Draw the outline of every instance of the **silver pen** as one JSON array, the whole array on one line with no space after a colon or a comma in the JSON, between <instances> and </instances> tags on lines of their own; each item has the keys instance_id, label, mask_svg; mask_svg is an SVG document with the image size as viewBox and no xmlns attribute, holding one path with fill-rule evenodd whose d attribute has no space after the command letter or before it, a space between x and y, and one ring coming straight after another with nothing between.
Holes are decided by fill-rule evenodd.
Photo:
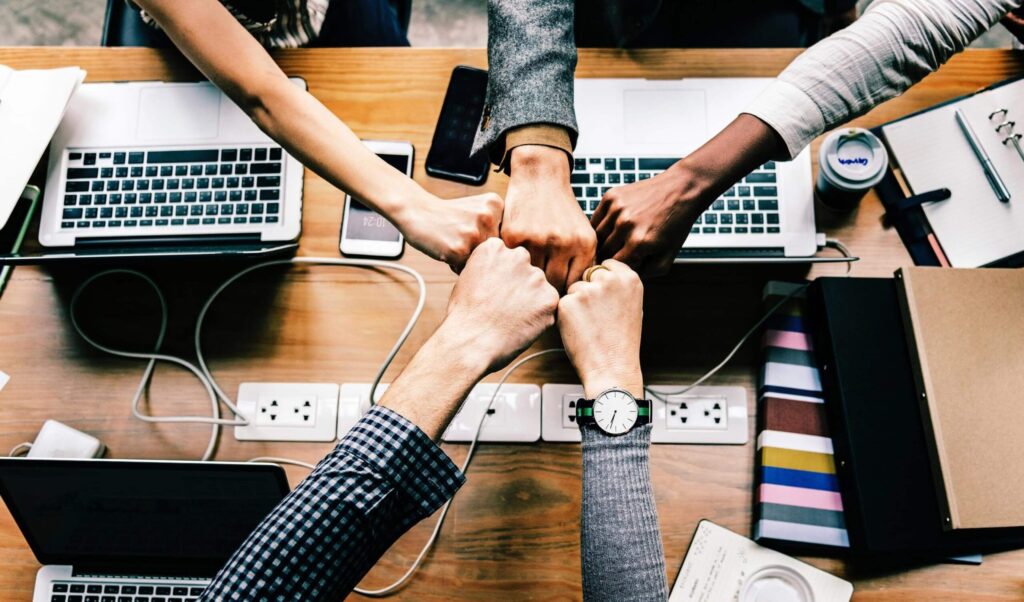
<instances>
[{"instance_id":1,"label":"silver pen","mask_svg":"<svg viewBox=\"0 0 1024 602\"><path fill-rule=\"evenodd\" d=\"M955 117L962 131L983 169L984 173L999 201L1006 203L1010 200L1010 193L1005 184L998 174L993 163L971 127L961 109L957 108L955 111Z\"/></svg>"}]
</instances>

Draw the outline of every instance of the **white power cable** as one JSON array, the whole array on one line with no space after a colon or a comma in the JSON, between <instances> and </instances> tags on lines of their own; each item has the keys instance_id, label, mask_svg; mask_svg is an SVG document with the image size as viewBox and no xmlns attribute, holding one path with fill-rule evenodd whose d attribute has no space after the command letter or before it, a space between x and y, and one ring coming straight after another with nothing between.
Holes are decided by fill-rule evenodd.
<instances>
[{"instance_id":1,"label":"white power cable","mask_svg":"<svg viewBox=\"0 0 1024 602\"><path fill-rule=\"evenodd\" d=\"M371 392L371 400L384 374L413 329L423 311L426 298L426 286L421 274L404 265L375 260L355 260L335 258L299 257L290 259L269 261L251 266L237 273L221 284L203 305L196 322L194 340L198 366L174 356L159 353L165 337L168 320L168 312L166 300L161 290L151 278L136 270L122 269L107 270L91 276L76 289L72 297L69 311L73 328L80 337L97 350L119 357L149 360L133 397L131 407L132 415L140 420L153 423L195 423L212 425L210 441L201 459L205 461L213 458L221 425L230 426L248 425L248 421L240 412L228 395L223 392L210 372L201 349L201 333L205 317L212 304L225 289L242 277L256 270L266 267L289 264L320 265L397 270L411 275L417 283L419 291L417 304L406 325L375 375ZM116 349L99 343L84 332L77 320L77 307L82 293L97 280L115 274L129 275L144 280L157 296L161 311L161 321L153 353L134 352ZM210 398L213 416L150 416L139 411L138 405L148 386L157 361L166 361L184 367L193 373L203 386ZM224 403L236 417L231 419L221 419L218 399Z\"/></svg>"}]
</instances>

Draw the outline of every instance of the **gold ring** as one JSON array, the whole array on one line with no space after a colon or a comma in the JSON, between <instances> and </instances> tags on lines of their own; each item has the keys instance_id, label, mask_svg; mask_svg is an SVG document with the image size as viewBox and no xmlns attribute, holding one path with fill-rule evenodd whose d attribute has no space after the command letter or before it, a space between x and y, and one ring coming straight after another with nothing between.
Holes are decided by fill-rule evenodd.
<instances>
[{"instance_id":1,"label":"gold ring","mask_svg":"<svg viewBox=\"0 0 1024 602\"><path fill-rule=\"evenodd\" d=\"M583 280L587 282L591 282L591 278L594 272L598 270L606 270L611 271L606 266L598 264L590 267L586 269L583 275Z\"/></svg>"}]
</instances>

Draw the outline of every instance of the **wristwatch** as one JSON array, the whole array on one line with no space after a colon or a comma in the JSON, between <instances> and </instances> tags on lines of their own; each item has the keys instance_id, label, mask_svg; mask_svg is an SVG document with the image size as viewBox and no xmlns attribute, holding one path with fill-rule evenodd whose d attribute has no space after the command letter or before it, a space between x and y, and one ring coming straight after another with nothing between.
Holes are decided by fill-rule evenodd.
<instances>
[{"instance_id":1,"label":"wristwatch","mask_svg":"<svg viewBox=\"0 0 1024 602\"><path fill-rule=\"evenodd\" d=\"M576 406L576 422L581 426L594 425L601 431L609 435L623 435L639 425L645 425L651 423L651 401L643 399L637 400L627 391L617 388L611 388L601 393L593 400L585 399L578 400Z\"/></svg>"}]
</instances>

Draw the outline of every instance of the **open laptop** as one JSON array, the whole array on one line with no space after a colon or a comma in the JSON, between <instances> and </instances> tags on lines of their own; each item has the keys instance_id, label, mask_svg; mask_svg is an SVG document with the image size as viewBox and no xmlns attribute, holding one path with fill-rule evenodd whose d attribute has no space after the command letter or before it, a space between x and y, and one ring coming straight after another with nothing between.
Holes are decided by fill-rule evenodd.
<instances>
[{"instance_id":1,"label":"open laptop","mask_svg":"<svg viewBox=\"0 0 1024 602\"><path fill-rule=\"evenodd\" d=\"M289 490L283 469L270 464L120 460L53 460L0 457L0 495L42 567L37 573L33 602L77 602L111 600L182 602L197 598L213 576L262 519L286 496Z\"/></svg>"},{"instance_id":2,"label":"open laptop","mask_svg":"<svg viewBox=\"0 0 1024 602\"><path fill-rule=\"evenodd\" d=\"M576 149L572 185L579 204L588 215L592 215L605 191L612 187L652 177L693 151L724 128L773 80L769 78L692 78L677 80L613 79L576 79L575 104L580 134ZM805 149L793 162L768 162L727 191L695 224L676 260L784 261L813 256L817 249L813 204L813 186L809 151Z\"/></svg>"},{"instance_id":3,"label":"open laptop","mask_svg":"<svg viewBox=\"0 0 1024 602\"><path fill-rule=\"evenodd\" d=\"M83 84L75 94L50 146L50 156L38 240L43 246L82 249L119 249L122 256L134 248L157 255L172 254L176 249L229 247L276 248L296 240L300 234L303 175L303 166L261 131L239 107L210 83L127 82ZM304 88L304 81L293 77L292 83Z\"/></svg>"}]
</instances>

